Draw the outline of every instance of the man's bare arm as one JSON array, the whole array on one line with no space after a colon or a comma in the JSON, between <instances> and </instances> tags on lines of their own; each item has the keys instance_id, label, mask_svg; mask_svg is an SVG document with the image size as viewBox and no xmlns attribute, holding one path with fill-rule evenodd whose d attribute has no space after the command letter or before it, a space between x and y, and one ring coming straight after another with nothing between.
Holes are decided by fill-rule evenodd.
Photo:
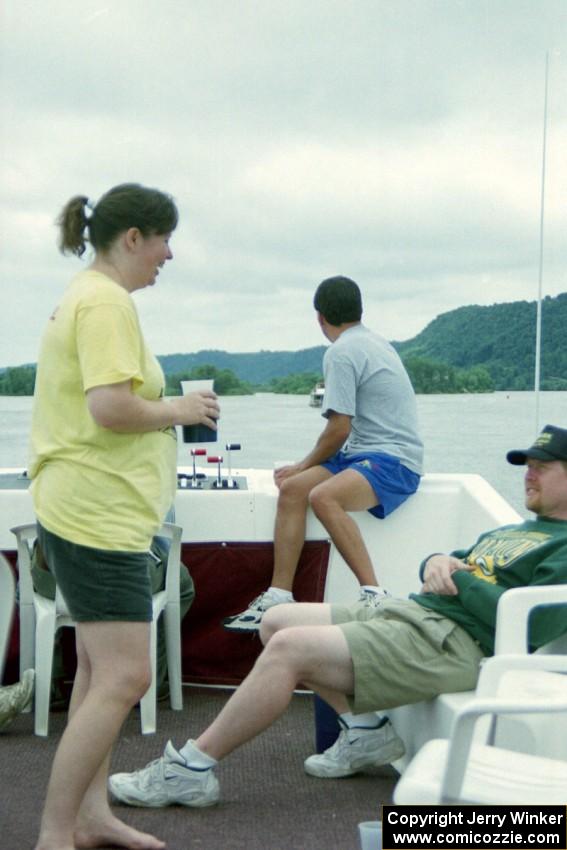
<instances>
[{"instance_id":1,"label":"man's bare arm","mask_svg":"<svg viewBox=\"0 0 567 850\"><path fill-rule=\"evenodd\" d=\"M351 425L351 416L331 412L326 425L324 429L318 438L315 445L302 461L279 469L274 474L274 479L278 488L284 479L318 465L326 461L342 448L350 433Z\"/></svg>"}]
</instances>

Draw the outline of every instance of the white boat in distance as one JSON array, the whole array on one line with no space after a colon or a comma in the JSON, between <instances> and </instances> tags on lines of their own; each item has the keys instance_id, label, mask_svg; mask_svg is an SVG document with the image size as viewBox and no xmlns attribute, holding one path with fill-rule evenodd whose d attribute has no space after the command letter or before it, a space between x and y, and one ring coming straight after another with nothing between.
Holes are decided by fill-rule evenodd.
<instances>
[{"instance_id":1,"label":"white boat in distance","mask_svg":"<svg viewBox=\"0 0 567 850\"><path fill-rule=\"evenodd\" d=\"M309 405L312 407L321 407L323 402L324 394L325 390L323 382L318 382L312 389L310 393L309 400Z\"/></svg>"}]
</instances>

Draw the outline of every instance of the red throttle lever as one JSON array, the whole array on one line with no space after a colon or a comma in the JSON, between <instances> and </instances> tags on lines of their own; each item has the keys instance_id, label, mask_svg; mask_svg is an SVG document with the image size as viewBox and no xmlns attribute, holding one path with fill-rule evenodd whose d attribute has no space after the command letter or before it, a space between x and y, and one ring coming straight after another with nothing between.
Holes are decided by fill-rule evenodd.
<instances>
[{"instance_id":1,"label":"red throttle lever","mask_svg":"<svg viewBox=\"0 0 567 850\"><path fill-rule=\"evenodd\" d=\"M206 449L202 448L198 448L194 449L190 449L190 453L193 459L193 485L195 486L197 480L196 467L196 463L195 458L198 456L206 456Z\"/></svg>"},{"instance_id":2,"label":"red throttle lever","mask_svg":"<svg viewBox=\"0 0 567 850\"><path fill-rule=\"evenodd\" d=\"M219 455L214 455L207 458L208 463L218 463L217 480L217 487L222 487L221 474L221 465L223 461L223 456Z\"/></svg>"}]
</instances>

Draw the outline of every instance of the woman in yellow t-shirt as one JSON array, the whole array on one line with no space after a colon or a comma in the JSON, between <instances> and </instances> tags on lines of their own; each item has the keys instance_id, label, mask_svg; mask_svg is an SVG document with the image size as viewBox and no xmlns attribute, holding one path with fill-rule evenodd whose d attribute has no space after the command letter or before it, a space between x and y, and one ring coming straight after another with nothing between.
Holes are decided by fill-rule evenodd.
<instances>
[{"instance_id":1,"label":"woman in yellow t-shirt","mask_svg":"<svg viewBox=\"0 0 567 850\"><path fill-rule=\"evenodd\" d=\"M74 277L48 322L39 354L31 434L31 488L39 529L37 537L76 624L77 666L68 723L54 759L37 846L44 850L70 850L77 845L117 844L158 850L165 844L152 836L133 829L114 816L108 804L106 786L111 747L128 712L142 697L150 682L149 632L152 613L148 567L149 545L174 500L176 484L176 425L203 423L214 429L220 411L214 392L199 392L165 401L163 372L144 342L131 292L155 284L161 269L172 256L169 242L179 216L171 196L136 184L123 184L108 191L93 208L85 196L76 196L66 204L59 219L61 252L83 256L88 241L95 253L89 267Z\"/></svg>"}]
</instances>

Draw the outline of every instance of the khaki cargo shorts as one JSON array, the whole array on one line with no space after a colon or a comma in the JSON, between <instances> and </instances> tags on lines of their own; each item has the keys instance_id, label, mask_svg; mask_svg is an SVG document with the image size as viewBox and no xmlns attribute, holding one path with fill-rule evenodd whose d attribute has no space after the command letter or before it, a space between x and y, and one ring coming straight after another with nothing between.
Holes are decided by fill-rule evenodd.
<instances>
[{"instance_id":1,"label":"khaki cargo shorts","mask_svg":"<svg viewBox=\"0 0 567 850\"><path fill-rule=\"evenodd\" d=\"M410 600L387 599L376 608L369 608L358 602L351 606L331 605L332 622L340 627L346 638L354 665L355 691L349 702L354 713L380 710L431 699L442 693L469 690L475 687L484 653L470 635L455 622Z\"/></svg>"}]
</instances>

